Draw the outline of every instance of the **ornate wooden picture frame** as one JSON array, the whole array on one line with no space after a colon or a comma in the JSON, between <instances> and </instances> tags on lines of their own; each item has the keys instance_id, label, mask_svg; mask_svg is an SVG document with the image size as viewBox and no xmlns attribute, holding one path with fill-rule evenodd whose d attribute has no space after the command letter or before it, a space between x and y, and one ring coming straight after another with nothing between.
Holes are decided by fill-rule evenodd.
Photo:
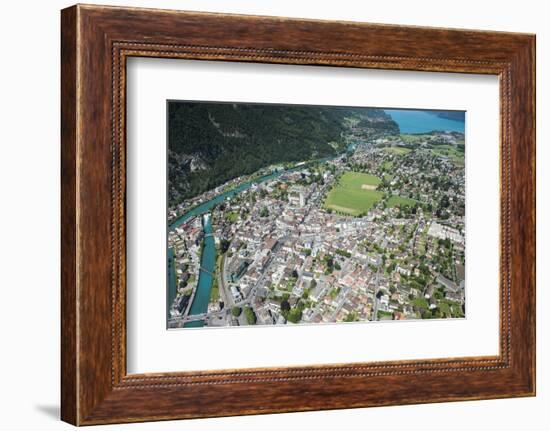
<instances>
[{"instance_id":1,"label":"ornate wooden picture frame","mask_svg":"<svg viewBox=\"0 0 550 431\"><path fill-rule=\"evenodd\" d=\"M526 396L535 395L535 39L534 35L338 22L78 5L62 11L61 41L62 201L62 236L61 419L79 425L284 412ZM126 259L125 254L126 60L132 56L246 62L321 65L377 69L471 73L498 75L500 84L500 211L500 353L496 356L254 369L146 374L126 374Z\"/></svg>"}]
</instances>

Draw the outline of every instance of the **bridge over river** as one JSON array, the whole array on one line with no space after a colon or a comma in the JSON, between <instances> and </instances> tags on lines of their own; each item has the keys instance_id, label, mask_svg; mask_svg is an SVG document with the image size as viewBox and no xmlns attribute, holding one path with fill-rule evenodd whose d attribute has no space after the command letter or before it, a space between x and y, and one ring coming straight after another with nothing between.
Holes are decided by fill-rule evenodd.
<instances>
[{"instance_id":1,"label":"bridge over river","mask_svg":"<svg viewBox=\"0 0 550 431\"><path fill-rule=\"evenodd\" d=\"M342 155L338 155L315 160L287 169L275 171L261 177L243 183L228 191L221 193L210 200L198 205L179 217L169 225L169 229L173 230L189 221L195 217L199 216L203 216L203 226L204 234L203 243L204 245L201 257L201 264L198 282L187 317L196 316L204 316L201 318L197 318L193 320L186 320L193 326L203 326L203 322L207 312L211 289L215 275L216 250L215 246L214 235L212 230L211 219L209 212L218 204L240 192L247 190L253 185L274 179L285 173L305 168L310 164L325 161ZM171 305L176 295L177 288L174 274L173 273L174 268L172 267L169 276L169 300L168 309ZM173 258L173 250L169 249L168 257Z\"/></svg>"}]
</instances>

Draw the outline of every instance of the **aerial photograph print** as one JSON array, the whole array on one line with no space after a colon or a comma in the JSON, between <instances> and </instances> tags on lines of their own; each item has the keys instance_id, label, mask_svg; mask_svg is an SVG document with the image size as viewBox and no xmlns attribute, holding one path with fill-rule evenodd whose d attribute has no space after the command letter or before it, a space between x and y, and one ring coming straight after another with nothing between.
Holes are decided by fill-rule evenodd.
<instances>
[{"instance_id":1,"label":"aerial photograph print","mask_svg":"<svg viewBox=\"0 0 550 431\"><path fill-rule=\"evenodd\" d=\"M305 105L186 101L168 100L167 105L167 273L165 293L167 328L207 328L245 326L316 324L466 318L465 273L465 111Z\"/></svg>"}]
</instances>

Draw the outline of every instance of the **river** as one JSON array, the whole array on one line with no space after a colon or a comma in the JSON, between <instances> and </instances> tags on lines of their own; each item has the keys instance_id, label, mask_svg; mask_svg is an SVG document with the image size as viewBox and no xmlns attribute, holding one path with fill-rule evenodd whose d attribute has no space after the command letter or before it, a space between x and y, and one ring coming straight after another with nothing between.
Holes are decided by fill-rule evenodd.
<instances>
[{"instance_id":1,"label":"river","mask_svg":"<svg viewBox=\"0 0 550 431\"><path fill-rule=\"evenodd\" d=\"M169 230L172 230L186 222L193 217L207 213L218 204L222 203L225 199L233 196L238 193L248 189L254 184L270 180L288 171L282 170L280 171L275 171L267 175L258 178L252 181L245 182L232 189L220 194L208 201L202 203L194 207L178 218L169 226Z\"/></svg>"},{"instance_id":2,"label":"river","mask_svg":"<svg viewBox=\"0 0 550 431\"><path fill-rule=\"evenodd\" d=\"M201 257L201 269L195 294L188 314L193 315L202 314L207 312L213 280L212 276L215 272L216 251L214 238L212 234L212 229L211 218L208 214L215 206L223 202L224 200L250 188L252 185L271 180L286 172L296 169L303 168L305 165L285 170L275 171L269 174L250 181L245 182L228 191L220 194L210 200L196 206L175 220L169 227L171 231L194 217L207 214L203 219L204 239ZM171 263L173 255L173 250L169 248L168 253L169 264L168 286L168 311L176 295L177 287ZM185 323L183 327L201 327L205 325L203 320L196 321Z\"/></svg>"},{"instance_id":3,"label":"river","mask_svg":"<svg viewBox=\"0 0 550 431\"><path fill-rule=\"evenodd\" d=\"M213 234L212 223L210 214L203 215L203 224L204 234L203 247L201 257L201 267L197 286L191 307L189 311L189 315L195 315L207 312L213 281L213 274L215 273L216 251L215 242ZM183 327L203 327L204 321L187 322Z\"/></svg>"},{"instance_id":4,"label":"river","mask_svg":"<svg viewBox=\"0 0 550 431\"><path fill-rule=\"evenodd\" d=\"M216 250L211 221L211 218L208 213L217 205L236 194L249 189L252 185L271 180L285 173L304 168L313 163L323 162L340 156L341 154L320 159L284 170L275 171L269 174L241 184L230 190L220 194L210 200L197 205L181 216L168 226L171 231L194 217L204 215L203 220L204 237L202 254L201 255L201 269L195 294L188 315L195 315L202 314L207 312L213 280L213 275L215 272ZM169 314L169 309L176 295L177 289L172 260L173 256L173 251L170 247L168 250L168 265L169 269L168 280L168 298L169 304L167 308ZM199 320L185 323L183 327L200 327L204 326L204 321ZM353 150L354 146L351 143L347 151Z\"/></svg>"}]
</instances>

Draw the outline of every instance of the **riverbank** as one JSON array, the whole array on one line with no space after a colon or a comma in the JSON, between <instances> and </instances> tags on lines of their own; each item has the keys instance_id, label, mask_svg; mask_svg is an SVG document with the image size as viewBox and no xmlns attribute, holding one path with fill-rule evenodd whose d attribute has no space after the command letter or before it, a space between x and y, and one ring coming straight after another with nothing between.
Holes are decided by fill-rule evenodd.
<instances>
[{"instance_id":1,"label":"riverbank","mask_svg":"<svg viewBox=\"0 0 550 431\"><path fill-rule=\"evenodd\" d=\"M246 181L227 190L207 201L195 206L192 208L169 225L169 230L173 230L189 221L192 217L203 216L203 223L204 235L201 254L201 267L198 282L194 292L193 299L189 310L188 315L197 315L207 313L211 295L212 287L215 277L217 277L216 252L215 242L213 237L212 220L208 213L217 205L239 193L249 189L252 185L262 183L276 178L286 173L306 168L316 163L322 163L340 157L343 153L332 157L312 160L300 163L284 169L275 170L268 174L261 176L256 176L252 175L250 180ZM204 326L204 321L192 321L184 324L184 327L200 327ZM168 290L176 291L175 285Z\"/></svg>"}]
</instances>

